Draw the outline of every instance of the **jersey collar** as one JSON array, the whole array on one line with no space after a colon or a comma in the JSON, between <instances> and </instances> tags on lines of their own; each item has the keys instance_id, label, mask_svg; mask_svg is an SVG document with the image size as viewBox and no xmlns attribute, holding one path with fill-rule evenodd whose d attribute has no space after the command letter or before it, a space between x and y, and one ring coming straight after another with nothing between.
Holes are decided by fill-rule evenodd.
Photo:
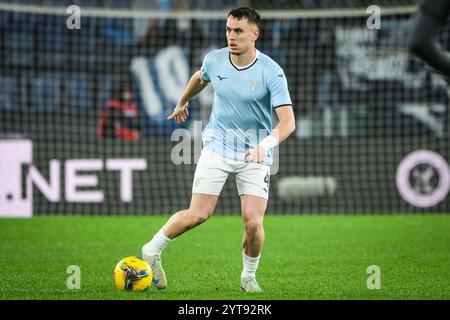
<instances>
[{"instance_id":1,"label":"jersey collar","mask_svg":"<svg viewBox=\"0 0 450 320\"><path fill-rule=\"evenodd\" d=\"M231 58L231 53L229 53L229 60L231 64L236 70L241 71L248 69L254 65L257 61L259 57L260 52L256 49L256 54L254 60L248 65L243 67L239 67L234 64Z\"/></svg>"}]
</instances>

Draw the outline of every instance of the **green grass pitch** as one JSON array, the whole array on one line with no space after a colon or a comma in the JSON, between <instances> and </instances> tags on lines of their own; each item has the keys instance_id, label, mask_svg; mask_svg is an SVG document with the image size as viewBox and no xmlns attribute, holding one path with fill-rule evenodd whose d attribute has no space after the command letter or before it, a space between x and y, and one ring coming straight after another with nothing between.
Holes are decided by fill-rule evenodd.
<instances>
[{"instance_id":1,"label":"green grass pitch","mask_svg":"<svg viewBox=\"0 0 450 320\"><path fill-rule=\"evenodd\" d=\"M170 299L174 300L189 299L384 299L450 299L450 215L369 215L283 216L267 215L265 221L266 240L257 276L264 293L258 294L247 294L239 292L239 281L242 265L241 247L242 223L240 216L215 216L204 224L179 237L161 255L169 281L167 290L159 291L153 287L142 293L120 292L113 285L112 274L116 263L123 257L140 254L140 249L168 218L168 216L108 217L64 217L50 216L27 219L0 219L0 299ZM381 274L381 289L367 289L367 280L372 274L366 271L371 265L379 266ZM66 272L69 265L80 266L80 289L67 289L67 280L71 275Z\"/></svg>"}]
</instances>

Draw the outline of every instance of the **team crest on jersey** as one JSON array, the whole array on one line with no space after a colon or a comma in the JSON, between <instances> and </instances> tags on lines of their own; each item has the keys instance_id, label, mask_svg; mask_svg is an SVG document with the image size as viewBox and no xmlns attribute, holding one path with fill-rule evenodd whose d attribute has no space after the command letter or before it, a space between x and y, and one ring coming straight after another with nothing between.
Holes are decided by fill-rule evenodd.
<instances>
[{"instance_id":1,"label":"team crest on jersey","mask_svg":"<svg viewBox=\"0 0 450 320\"><path fill-rule=\"evenodd\" d=\"M252 92L256 90L255 89L262 83L260 81L254 80L249 80L248 82L251 90Z\"/></svg>"}]
</instances>

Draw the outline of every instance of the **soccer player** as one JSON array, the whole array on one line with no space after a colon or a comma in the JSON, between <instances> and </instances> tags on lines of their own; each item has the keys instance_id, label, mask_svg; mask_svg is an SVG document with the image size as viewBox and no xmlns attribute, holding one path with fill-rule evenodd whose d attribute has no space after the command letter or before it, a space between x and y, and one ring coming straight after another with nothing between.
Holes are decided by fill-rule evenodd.
<instances>
[{"instance_id":1,"label":"soccer player","mask_svg":"<svg viewBox=\"0 0 450 320\"><path fill-rule=\"evenodd\" d=\"M414 21L413 30L410 40L409 45L410 50L431 66L445 75L450 77L450 58L443 48L438 44L436 34L439 29L445 25L450 9L450 1L446 0L425 0L420 4L419 9Z\"/></svg>"},{"instance_id":2,"label":"soccer player","mask_svg":"<svg viewBox=\"0 0 450 320\"><path fill-rule=\"evenodd\" d=\"M161 290L168 284L161 264L161 251L175 238L206 221L214 212L222 188L230 174L235 174L237 187L240 197L244 229L243 244L243 268L240 285L241 291L252 292L261 292L255 276L265 236L263 225L263 220L267 205L269 186L270 166L273 162L271 149L284 140L295 130L295 120L286 78L281 67L269 57L255 49L255 43L260 34L260 16L255 10L243 7L230 11L226 23L226 35L228 47L212 51L206 55L200 70L194 73L173 112L168 118L181 124L188 118L188 101L211 83L214 90L214 100L211 118L202 135L203 147L195 172L192 191L192 196L189 208L175 213L167 222L142 249L142 256L150 265L154 273L154 285ZM271 118L274 109L280 121L273 130ZM266 132L265 137L255 137L254 133Z\"/></svg>"}]
</instances>

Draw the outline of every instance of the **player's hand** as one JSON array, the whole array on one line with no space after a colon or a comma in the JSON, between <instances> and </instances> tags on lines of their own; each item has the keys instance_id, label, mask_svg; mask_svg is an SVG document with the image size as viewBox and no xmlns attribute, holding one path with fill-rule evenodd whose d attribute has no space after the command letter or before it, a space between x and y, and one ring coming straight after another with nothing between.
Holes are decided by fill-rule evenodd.
<instances>
[{"instance_id":1,"label":"player's hand","mask_svg":"<svg viewBox=\"0 0 450 320\"><path fill-rule=\"evenodd\" d=\"M249 149L245 152L244 159L245 160L248 158L246 157L250 157L250 162L259 163L264 162L266 159L267 155L267 151L262 147L258 146L257 148L253 149Z\"/></svg>"},{"instance_id":2,"label":"player's hand","mask_svg":"<svg viewBox=\"0 0 450 320\"><path fill-rule=\"evenodd\" d=\"M166 118L169 120L174 120L177 124L184 123L189 115L188 108L188 103L187 103L183 105L179 103L178 103L175 108L171 115L170 115Z\"/></svg>"}]
</instances>

